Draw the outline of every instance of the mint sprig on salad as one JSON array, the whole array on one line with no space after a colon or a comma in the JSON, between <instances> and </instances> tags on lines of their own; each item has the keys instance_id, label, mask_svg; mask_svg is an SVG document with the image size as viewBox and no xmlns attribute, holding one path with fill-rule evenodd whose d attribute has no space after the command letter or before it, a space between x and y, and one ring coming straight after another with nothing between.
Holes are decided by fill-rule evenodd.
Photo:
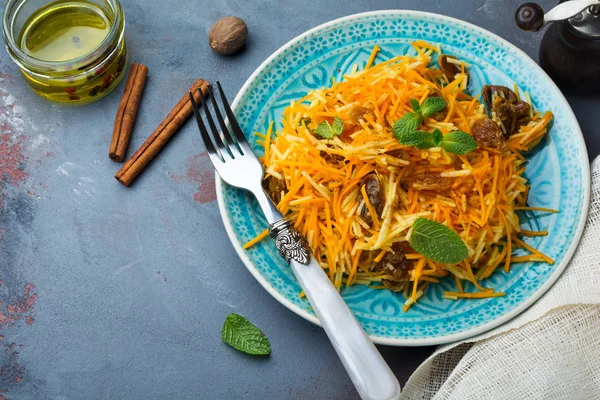
<instances>
[{"instance_id":1,"label":"mint sprig on salad","mask_svg":"<svg viewBox=\"0 0 600 400\"><path fill-rule=\"evenodd\" d=\"M317 127L314 132L315 133L323 138L327 139L331 139L336 136L340 135L344 129L344 124L342 120L337 116L335 116L332 124L327 121L322 121Z\"/></svg>"},{"instance_id":2,"label":"mint sprig on salad","mask_svg":"<svg viewBox=\"0 0 600 400\"><path fill-rule=\"evenodd\" d=\"M438 97L428 97L421 105L418 100L414 99L409 100L413 112L408 112L399 120L395 123L392 129L396 138L400 139L402 135L409 133L417 129L420 124L427 118L444 109L447 105L446 101Z\"/></svg>"},{"instance_id":3,"label":"mint sprig on salad","mask_svg":"<svg viewBox=\"0 0 600 400\"><path fill-rule=\"evenodd\" d=\"M429 132L417 130L408 133L401 136L400 143L407 146L412 146L421 149L425 149L433 147L440 147L447 151L447 152L459 155L465 154L476 149L477 148L477 144L474 138L467 133L459 130L451 132L444 136L439 129L435 129L433 132Z\"/></svg>"},{"instance_id":4,"label":"mint sprig on salad","mask_svg":"<svg viewBox=\"0 0 600 400\"><path fill-rule=\"evenodd\" d=\"M413 230L410 241L411 247L417 252L431 260L445 264L456 264L467 258L468 254L468 249L458 234L448 227L444 225L428 219L420 217L413 223Z\"/></svg>"},{"instance_id":5,"label":"mint sprig on salad","mask_svg":"<svg viewBox=\"0 0 600 400\"><path fill-rule=\"evenodd\" d=\"M446 101L438 97L429 97L421 104L415 99L409 100L413 112L408 112L394 124L392 131L401 144L415 147L419 149L425 149L433 147L441 147L448 152L459 155L465 154L476 149L477 144L474 138L467 133L459 130L453 131L444 136L439 129L429 132L418 130L419 125L423 123L424 119L431 116L445 108L447 104Z\"/></svg>"}]
</instances>

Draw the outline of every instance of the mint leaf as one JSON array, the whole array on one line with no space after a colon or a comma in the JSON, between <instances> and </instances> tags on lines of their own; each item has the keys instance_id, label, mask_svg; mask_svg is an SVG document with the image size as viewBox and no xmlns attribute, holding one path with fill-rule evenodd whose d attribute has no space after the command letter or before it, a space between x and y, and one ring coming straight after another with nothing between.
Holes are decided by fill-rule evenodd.
<instances>
[{"instance_id":1,"label":"mint leaf","mask_svg":"<svg viewBox=\"0 0 600 400\"><path fill-rule=\"evenodd\" d=\"M254 355L266 355L270 354L271 350L269 342L265 335L253 324L243 317L235 313L231 313L227 317L223 325L221 337L223 341L239 351Z\"/></svg>"},{"instance_id":2,"label":"mint leaf","mask_svg":"<svg viewBox=\"0 0 600 400\"><path fill-rule=\"evenodd\" d=\"M321 122L316 128L315 133L323 138L330 139L341 134L343 132L344 126L343 122L338 116L334 117L333 125L326 121Z\"/></svg>"},{"instance_id":3,"label":"mint leaf","mask_svg":"<svg viewBox=\"0 0 600 400\"><path fill-rule=\"evenodd\" d=\"M332 138L336 135L334 135L332 127L328 121L322 121L317 127L314 132L323 138Z\"/></svg>"},{"instance_id":4,"label":"mint leaf","mask_svg":"<svg viewBox=\"0 0 600 400\"><path fill-rule=\"evenodd\" d=\"M404 135L409 133L417 129L419 125L423 122L423 118L416 114L411 112L408 112L400 119L395 123L392 129L395 137L399 139Z\"/></svg>"},{"instance_id":5,"label":"mint leaf","mask_svg":"<svg viewBox=\"0 0 600 400\"><path fill-rule=\"evenodd\" d=\"M333 131L336 136L341 134L343 132L344 128L344 124L342 120L337 116L335 116L334 119L332 126Z\"/></svg>"},{"instance_id":6,"label":"mint leaf","mask_svg":"<svg viewBox=\"0 0 600 400\"><path fill-rule=\"evenodd\" d=\"M446 101L439 97L430 97L425 100L421 106L421 115L425 118L429 117L445 108L447 104Z\"/></svg>"},{"instance_id":7,"label":"mint leaf","mask_svg":"<svg viewBox=\"0 0 600 400\"><path fill-rule=\"evenodd\" d=\"M457 233L444 225L425 218L420 217L413 223L413 230L410 242L411 247L419 253L431 260L445 264L456 264L466 259L468 255L468 251L466 246Z\"/></svg>"},{"instance_id":8,"label":"mint leaf","mask_svg":"<svg viewBox=\"0 0 600 400\"><path fill-rule=\"evenodd\" d=\"M461 155L477 149L477 143L473 137L467 133L459 130L448 133L448 134L443 137L443 140L440 146L450 153Z\"/></svg>"},{"instance_id":9,"label":"mint leaf","mask_svg":"<svg viewBox=\"0 0 600 400\"><path fill-rule=\"evenodd\" d=\"M435 147L440 146L443 140L443 136L444 137L442 133L439 129L436 128L432 133L432 140Z\"/></svg>"},{"instance_id":10,"label":"mint leaf","mask_svg":"<svg viewBox=\"0 0 600 400\"><path fill-rule=\"evenodd\" d=\"M419 101L415 99L410 99L409 102L411 107L415 113L419 114L421 110L421 107Z\"/></svg>"},{"instance_id":11,"label":"mint leaf","mask_svg":"<svg viewBox=\"0 0 600 400\"><path fill-rule=\"evenodd\" d=\"M401 136L399 140L401 144L408 146L412 146L420 149L424 149L436 146L435 145L432 138L432 134L425 131L415 130Z\"/></svg>"}]
</instances>

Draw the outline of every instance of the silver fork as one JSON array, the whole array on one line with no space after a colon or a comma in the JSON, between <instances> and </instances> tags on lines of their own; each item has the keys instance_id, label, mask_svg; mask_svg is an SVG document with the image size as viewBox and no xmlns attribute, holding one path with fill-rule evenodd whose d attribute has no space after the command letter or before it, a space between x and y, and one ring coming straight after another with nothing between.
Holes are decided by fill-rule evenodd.
<instances>
[{"instance_id":1,"label":"silver fork","mask_svg":"<svg viewBox=\"0 0 600 400\"><path fill-rule=\"evenodd\" d=\"M194 112L202 138L211 161L222 180L230 185L250 191L257 199L270 226L270 236L274 238L279 253L289 264L331 342L362 399L377 400L385 400L398 399L400 395L400 385L393 373L350 310L317 261L311 256L309 246L304 238L278 210L262 188L263 168L247 141L232 111L219 82L216 82L230 128L229 128L218 106L213 88L209 86L211 101L219 128L209 110L209 106L199 87L198 90L209 130L205 125L192 92L189 93Z\"/></svg>"}]
</instances>

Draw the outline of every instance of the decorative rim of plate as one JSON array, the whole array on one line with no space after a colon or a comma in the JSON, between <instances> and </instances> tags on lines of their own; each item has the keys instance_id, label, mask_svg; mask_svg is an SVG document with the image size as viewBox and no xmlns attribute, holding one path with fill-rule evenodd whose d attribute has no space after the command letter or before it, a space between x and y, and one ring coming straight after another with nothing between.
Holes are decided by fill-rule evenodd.
<instances>
[{"instance_id":1,"label":"decorative rim of plate","mask_svg":"<svg viewBox=\"0 0 600 400\"><path fill-rule=\"evenodd\" d=\"M589 163L584 162L582 172L583 210L571 243L565 254L564 258L546 282L538 288L536 292L512 310L482 325L452 334L438 337L407 339L408 338L392 338L369 334L374 343L395 346L424 346L445 344L473 337L503 324L516 316L528 308L543 295L556 281L564 271L571 259L578 245L586 223L589 208L590 196L590 172ZM288 49L306 38L319 31L340 23L360 18L376 17L382 14L391 15L434 18L452 24L464 26L485 36L489 36L514 51L538 73L547 78L547 84L560 94L559 98L570 117L577 121L576 117L561 91L543 69L523 51L503 38L485 29L471 23L447 16L423 11L405 10L380 10L354 14L336 19L317 26L295 37L282 46L264 61L260 65L246 81L236 96L232 104L232 108L237 115L239 111L241 100L253 82L269 64ZM237 239L227 209L222 193L224 184L219 175L215 171L215 182L218 206L226 231L235 250L246 267L263 288L279 302L292 311L303 318L321 327L317 317L291 302L271 286L257 269ZM581 129L577 123L577 145L582 151L582 156L588 159L587 150Z\"/></svg>"}]
</instances>

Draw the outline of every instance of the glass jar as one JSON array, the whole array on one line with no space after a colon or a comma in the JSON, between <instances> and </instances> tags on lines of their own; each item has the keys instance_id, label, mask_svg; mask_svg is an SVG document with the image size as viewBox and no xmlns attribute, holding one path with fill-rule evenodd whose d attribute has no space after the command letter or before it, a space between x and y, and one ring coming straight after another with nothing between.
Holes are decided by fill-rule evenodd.
<instances>
[{"instance_id":1,"label":"glass jar","mask_svg":"<svg viewBox=\"0 0 600 400\"><path fill-rule=\"evenodd\" d=\"M125 20L119 0L61 0L55 1L33 0L7 0L3 18L3 29L5 45L10 56L19 67L28 85L38 94L50 100L71 104L86 104L101 98L110 92L118 83L125 72L126 58L126 48L124 38Z\"/></svg>"}]
</instances>

